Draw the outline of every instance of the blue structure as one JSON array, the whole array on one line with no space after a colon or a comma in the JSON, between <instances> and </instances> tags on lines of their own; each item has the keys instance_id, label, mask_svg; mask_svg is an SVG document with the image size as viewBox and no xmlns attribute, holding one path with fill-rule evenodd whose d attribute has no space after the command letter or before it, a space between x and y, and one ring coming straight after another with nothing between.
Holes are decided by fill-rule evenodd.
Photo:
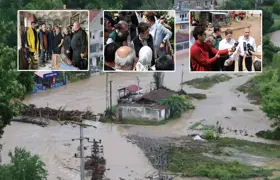
<instances>
[{"instance_id":1,"label":"blue structure","mask_svg":"<svg viewBox=\"0 0 280 180\"><path fill-rule=\"evenodd\" d=\"M32 92L35 93L40 91L44 91L49 88L52 89L52 88L56 88L61 86L66 85L66 82L63 75L60 74L60 72L53 71L39 71L35 72L35 79L36 85L33 90Z\"/></svg>"}]
</instances>

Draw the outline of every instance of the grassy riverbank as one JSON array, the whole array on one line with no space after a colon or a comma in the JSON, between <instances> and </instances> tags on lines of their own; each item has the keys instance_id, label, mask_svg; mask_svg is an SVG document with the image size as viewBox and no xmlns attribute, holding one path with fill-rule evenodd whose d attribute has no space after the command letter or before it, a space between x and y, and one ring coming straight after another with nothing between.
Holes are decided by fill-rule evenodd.
<instances>
[{"instance_id":1,"label":"grassy riverbank","mask_svg":"<svg viewBox=\"0 0 280 180\"><path fill-rule=\"evenodd\" d=\"M201 89L208 89L212 87L216 84L227 81L228 81L233 78L229 76L224 74L217 74L219 75L207 76L206 76L202 78L196 78L189 81L183 82L183 84L193 86L194 88Z\"/></svg>"},{"instance_id":2,"label":"grassy riverbank","mask_svg":"<svg viewBox=\"0 0 280 180\"><path fill-rule=\"evenodd\" d=\"M167 152L169 159L169 172L179 174L185 177L194 177L215 179L224 180L236 180L254 178L258 178L265 179L273 176L273 172L279 172L280 167L276 167L273 169L265 168L267 163L272 162L280 162L280 146L253 142L231 138L219 138L215 140L210 140L203 142L194 141L192 137L188 136L184 137L168 138L152 139L135 136L127 137L138 145L141 149L145 149L149 148L156 152L160 146L163 152ZM146 152L146 156L147 156L151 162L155 161L154 156L152 156L153 152Z\"/></svg>"}]
</instances>

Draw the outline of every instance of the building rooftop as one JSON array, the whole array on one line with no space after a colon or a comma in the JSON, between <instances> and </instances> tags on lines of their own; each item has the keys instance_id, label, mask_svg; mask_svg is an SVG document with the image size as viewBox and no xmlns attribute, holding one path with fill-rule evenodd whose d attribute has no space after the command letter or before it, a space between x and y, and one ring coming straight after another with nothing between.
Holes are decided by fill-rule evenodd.
<instances>
[{"instance_id":1,"label":"building rooftop","mask_svg":"<svg viewBox=\"0 0 280 180\"><path fill-rule=\"evenodd\" d=\"M162 109L167 109L167 107L162 105L155 104L151 106L152 108L157 109L164 110Z\"/></svg>"},{"instance_id":2,"label":"building rooftop","mask_svg":"<svg viewBox=\"0 0 280 180\"><path fill-rule=\"evenodd\" d=\"M136 85L131 85L125 88L125 89L130 92L136 92L142 89L142 88Z\"/></svg>"},{"instance_id":3,"label":"building rooftop","mask_svg":"<svg viewBox=\"0 0 280 180\"><path fill-rule=\"evenodd\" d=\"M134 85L129 85L131 86L121 88L116 91L118 91L125 90L131 93L136 92L142 89L140 86Z\"/></svg>"},{"instance_id":4,"label":"building rooftop","mask_svg":"<svg viewBox=\"0 0 280 180\"><path fill-rule=\"evenodd\" d=\"M152 91L147 94L146 94L139 98L134 101L146 100L153 101L155 102L159 100L166 99L170 96L174 94L174 92L164 89L160 89Z\"/></svg>"}]
</instances>

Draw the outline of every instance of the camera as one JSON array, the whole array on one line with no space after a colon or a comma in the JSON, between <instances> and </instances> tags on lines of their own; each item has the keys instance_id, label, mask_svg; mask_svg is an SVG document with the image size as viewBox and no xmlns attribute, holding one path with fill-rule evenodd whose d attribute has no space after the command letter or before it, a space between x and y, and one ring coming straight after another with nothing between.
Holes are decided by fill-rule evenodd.
<instances>
[{"instance_id":1,"label":"camera","mask_svg":"<svg viewBox=\"0 0 280 180\"><path fill-rule=\"evenodd\" d=\"M236 51L236 49L239 43L237 40L234 44L234 46L232 48L232 52Z\"/></svg>"},{"instance_id":2,"label":"camera","mask_svg":"<svg viewBox=\"0 0 280 180\"><path fill-rule=\"evenodd\" d=\"M249 51L255 52L253 47L248 43L247 45L247 49L250 56L253 54Z\"/></svg>"}]
</instances>

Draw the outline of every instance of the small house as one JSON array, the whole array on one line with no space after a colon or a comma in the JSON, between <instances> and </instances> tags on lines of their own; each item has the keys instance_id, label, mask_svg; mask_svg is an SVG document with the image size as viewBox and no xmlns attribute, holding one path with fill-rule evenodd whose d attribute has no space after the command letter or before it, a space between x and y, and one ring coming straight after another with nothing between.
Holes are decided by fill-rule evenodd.
<instances>
[{"instance_id":1,"label":"small house","mask_svg":"<svg viewBox=\"0 0 280 180\"><path fill-rule=\"evenodd\" d=\"M129 85L131 86L121 88L117 90L119 94L120 99L121 98L125 98L131 95L134 95L141 94L143 89L137 85Z\"/></svg>"}]
</instances>

